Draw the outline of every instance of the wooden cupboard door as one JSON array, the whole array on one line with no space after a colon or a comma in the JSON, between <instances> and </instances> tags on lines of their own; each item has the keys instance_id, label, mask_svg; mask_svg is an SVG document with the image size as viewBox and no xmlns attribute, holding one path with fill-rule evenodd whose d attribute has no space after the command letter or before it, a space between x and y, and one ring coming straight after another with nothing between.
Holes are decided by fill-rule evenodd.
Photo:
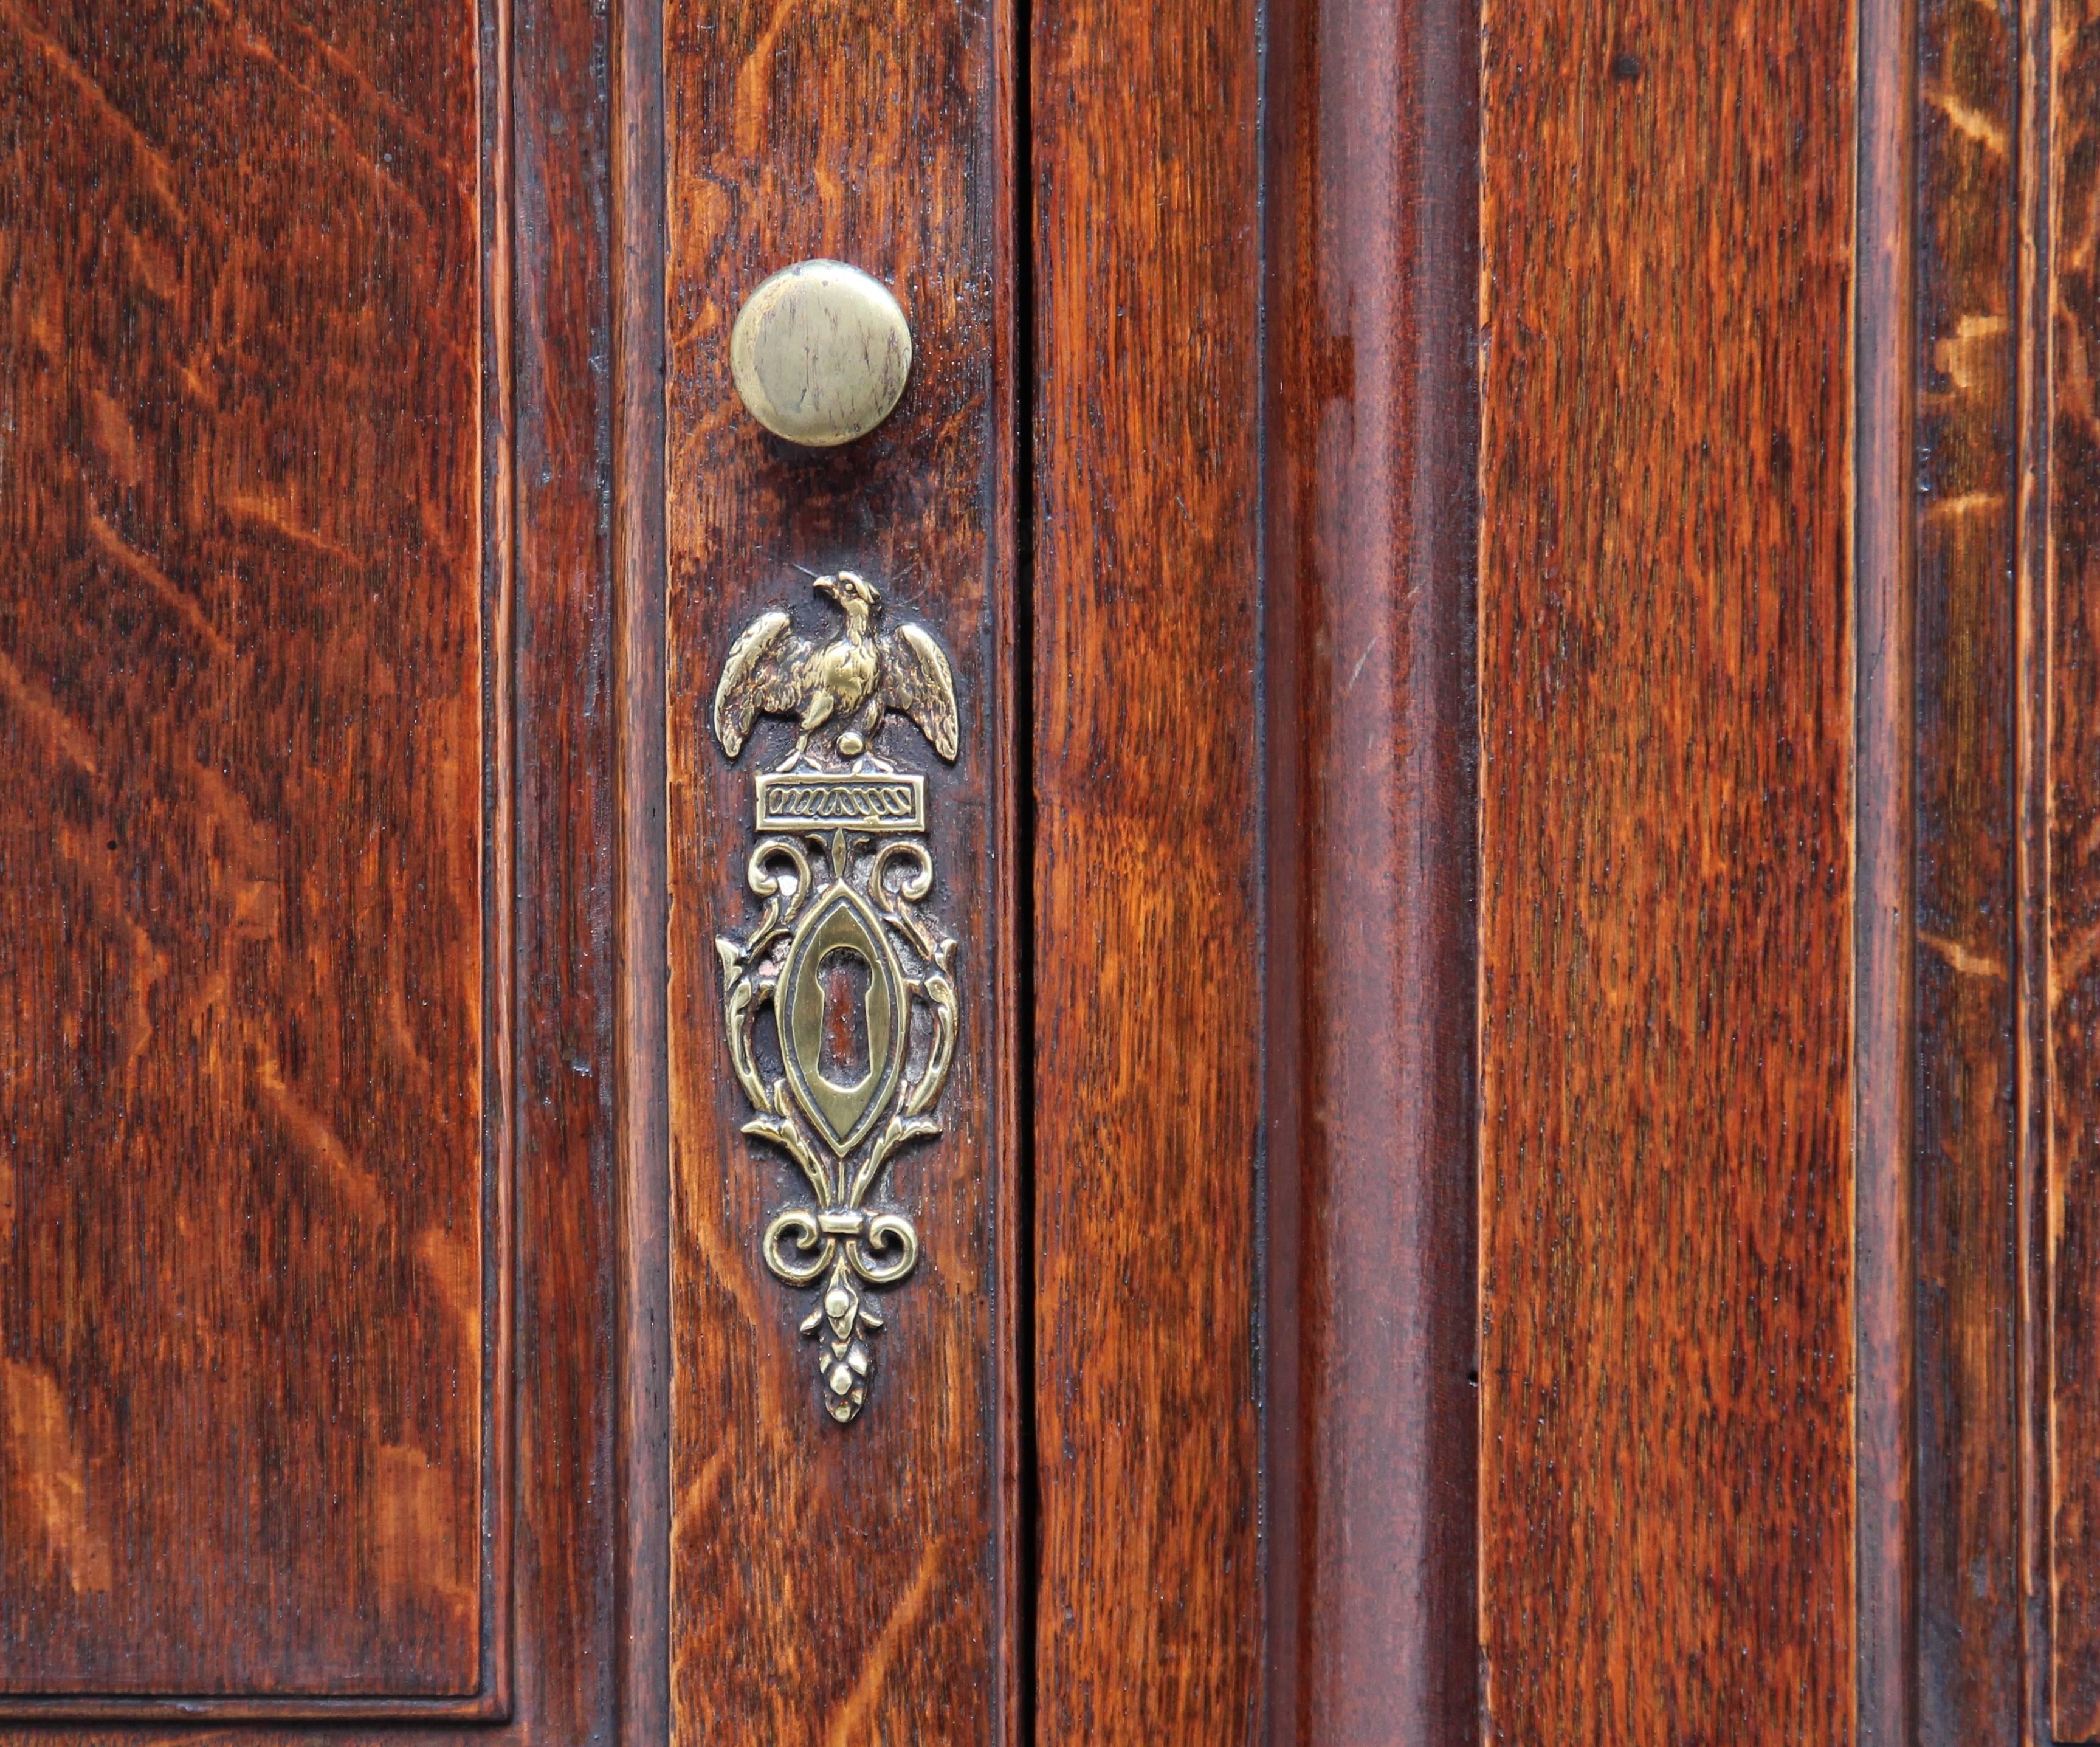
<instances>
[{"instance_id":1,"label":"wooden cupboard door","mask_svg":"<svg viewBox=\"0 0 2100 1747\"><path fill-rule=\"evenodd\" d=\"M590 699L606 685L609 596L588 458L610 408L584 360L605 318L603 231L588 189L603 176L604 129L562 63L603 45L586 8L374 1L124 7L24 0L0 17L0 1732L26 1740L207 1722L250 1734L362 1718L366 1733L502 1725L573 1737L609 1709L613 1512L590 1489L614 1458L610 1242L611 965L603 943L611 740ZM515 227L558 233L520 275Z\"/></svg>"},{"instance_id":2,"label":"wooden cupboard door","mask_svg":"<svg viewBox=\"0 0 2100 1747\"><path fill-rule=\"evenodd\" d=\"M1268 963L1292 1030L1272 1029L1268 1418L1272 1723L1283 1738L2076 1741L2093 1737L2088 1130L2083 630L2089 20L2076 5L1575 8L1489 1L1393 26L1381 7L1293 7L1277 24L1269 258L1280 412L1270 431L1270 694L1298 712L1268 792L1286 825ZM1413 779L1382 805L1366 800L1361 722L1378 721ZM1463 1127L1390 1118L1394 1079L1458 1097ZM1436 1211L1413 1238L1366 1239L1366 1208ZM1380 1471L1364 1454L1392 1427L1425 1460ZM1364 1390L1380 1346L1388 1329L1399 1401ZM1451 396L1452 347L1469 343L1470 393ZM1454 514L1473 534L1470 562L1439 539Z\"/></svg>"},{"instance_id":3,"label":"wooden cupboard door","mask_svg":"<svg viewBox=\"0 0 2100 1747\"><path fill-rule=\"evenodd\" d=\"M26 1743L214 1734L565 1741L2077 1741L2100 1736L2095 1629L2089 547L2094 24L2088 0L1719 3L788 0L227 0L201 6L0 0L0 1736ZM739 397L732 333L761 282L805 259L844 261L889 289L911 337L894 410L857 441L811 449L768 433Z\"/></svg>"}]
</instances>

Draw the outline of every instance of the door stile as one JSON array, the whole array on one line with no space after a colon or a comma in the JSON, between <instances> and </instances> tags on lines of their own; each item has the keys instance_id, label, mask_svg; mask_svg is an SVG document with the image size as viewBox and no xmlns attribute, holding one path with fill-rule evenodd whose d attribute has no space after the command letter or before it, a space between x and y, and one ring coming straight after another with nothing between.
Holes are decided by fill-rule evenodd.
<instances>
[{"instance_id":1,"label":"door stile","mask_svg":"<svg viewBox=\"0 0 2100 1747\"><path fill-rule=\"evenodd\" d=\"M1260 1727L1262 1639L1257 1264L1263 1116L1263 682L1260 583L1261 465L1260 9L1249 0L1205 0L1150 9L1121 0L1035 0L1029 61L1034 328L1035 1383L1039 1511L1035 1730L1043 1742L1245 1741Z\"/></svg>"},{"instance_id":2,"label":"door stile","mask_svg":"<svg viewBox=\"0 0 2100 1747\"><path fill-rule=\"evenodd\" d=\"M1855 60L1851 7L1829 0L1587 12L1544 0L1484 0L1480 649L1481 1623L1490 1739L1639 1740L1732 1736L1846 1742L1855 1716L1852 984L1854 776L1851 419Z\"/></svg>"},{"instance_id":3,"label":"door stile","mask_svg":"<svg viewBox=\"0 0 2100 1747\"><path fill-rule=\"evenodd\" d=\"M792 6L751 0L665 0L661 8L664 585L669 1216L669 1731L673 1741L909 1738L933 1728L957 1739L1015 1740L1019 1458L1015 1445L1019 1008L1017 655L1012 7ZM734 319L764 280L814 260L858 268L908 327L909 373L888 419L838 447L802 447L768 433L730 368ZM876 660L887 712L862 725L859 693L821 726L773 721L791 677L767 651L807 647L841 662ZM867 1062L828 1078L818 1052L863 1025ZM835 1011L822 981L835 955L867 980ZM906 661L946 699L903 701Z\"/></svg>"}]
</instances>

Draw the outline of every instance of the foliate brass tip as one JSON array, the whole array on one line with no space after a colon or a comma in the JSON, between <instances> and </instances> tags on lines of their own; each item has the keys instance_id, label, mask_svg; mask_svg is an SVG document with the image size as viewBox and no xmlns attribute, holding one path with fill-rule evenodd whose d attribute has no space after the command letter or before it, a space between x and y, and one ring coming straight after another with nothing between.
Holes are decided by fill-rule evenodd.
<instances>
[{"instance_id":1,"label":"foliate brass tip","mask_svg":"<svg viewBox=\"0 0 2100 1747\"><path fill-rule=\"evenodd\" d=\"M873 431L893 410L907 384L914 354L909 325L894 295L875 278L844 262L819 258L799 262L768 277L747 298L732 327L730 347L732 377L746 408L768 431L805 447L835 447Z\"/></svg>"}]
</instances>

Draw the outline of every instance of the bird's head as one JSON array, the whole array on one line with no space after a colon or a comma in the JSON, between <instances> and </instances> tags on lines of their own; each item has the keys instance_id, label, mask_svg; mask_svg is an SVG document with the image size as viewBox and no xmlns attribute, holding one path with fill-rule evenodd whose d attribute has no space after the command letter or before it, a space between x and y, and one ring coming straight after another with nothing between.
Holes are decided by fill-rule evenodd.
<instances>
[{"instance_id":1,"label":"bird's head","mask_svg":"<svg viewBox=\"0 0 2100 1747\"><path fill-rule=\"evenodd\" d=\"M849 623L863 628L881 602L880 591L855 572L843 571L817 578L812 585L816 590L830 595L845 612Z\"/></svg>"}]
</instances>

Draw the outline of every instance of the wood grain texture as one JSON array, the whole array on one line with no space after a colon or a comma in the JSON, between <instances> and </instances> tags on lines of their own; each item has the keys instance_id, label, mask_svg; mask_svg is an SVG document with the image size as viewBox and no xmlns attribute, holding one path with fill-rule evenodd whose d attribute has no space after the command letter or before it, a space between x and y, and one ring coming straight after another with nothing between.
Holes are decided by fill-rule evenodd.
<instances>
[{"instance_id":1,"label":"wood grain texture","mask_svg":"<svg viewBox=\"0 0 2100 1747\"><path fill-rule=\"evenodd\" d=\"M11 778L0 801L0 1688L8 1692L469 1695L483 1670L484 1442L483 966L483 686L479 395L477 14L472 3L130 7L11 0L0 8L0 738Z\"/></svg>"},{"instance_id":2,"label":"wood grain texture","mask_svg":"<svg viewBox=\"0 0 2100 1747\"><path fill-rule=\"evenodd\" d=\"M2018 1352L2021 1287L2016 1211L2014 854L2014 589L2018 439L2016 346L2019 45L2018 15L1963 0L1918 0L1916 443L1905 512L1914 516L1916 574L1916 1224L1917 1741L1933 1747L2019 1740L2023 1709Z\"/></svg>"},{"instance_id":3,"label":"wood grain texture","mask_svg":"<svg viewBox=\"0 0 2100 1747\"><path fill-rule=\"evenodd\" d=\"M817 7L759 0L669 0L663 12L669 264L666 271L669 1029L673 1206L672 1737L677 1743L1017 1740L1012 1250L1018 1112L1012 1101L1013 951L1014 622L1011 10L876 0ZM781 607L836 630L796 566L858 571L885 592L890 618L927 624L954 661L962 722L960 758L946 765L900 717L891 752L927 773L937 884L925 906L960 937L960 1043L938 1110L945 1132L895 1156L880 1193L909 1212L923 1245L916 1273L884 1300L874 1384L858 1419L836 1426L820 1406L813 1345L796 1330L810 1304L764 1267L759 1239L771 1214L809 1193L781 1154L739 1132L751 1114L730 1065L715 936L748 933L758 910L745 885L755 769L778 764L792 741L774 723L732 766L709 733L708 704L733 637L763 609ZM915 333L913 377L893 418L866 440L830 453L791 450L744 412L728 377L727 333L741 299L774 270L812 255L848 260L893 287Z\"/></svg>"},{"instance_id":4,"label":"wood grain texture","mask_svg":"<svg viewBox=\"0 0 2100 1747\"><path fill-rule=\"evenodd\" d=\"M1266 700L1268 723L1268 1333L1264 1383L1270 1739L1313 1744L1463 1743L1477 1738L1480 1715L1475 1582L1477 1404L1474 1186L1476 710L1474 680L1478 4L1468 0L1398 9L1384 0L1307 0L1269 11L1268 214L1271 408L1267 439Z\"/></svg>"},{"instance_id":5,"label":"wood grain texture","mask_svg":"<svg viewBox=\"0 0 2100 1747\"><path fill-rule=\"evenodd\" d=\"M2049 569L2047 899L2050 1136L2050 1330L2053 1721L2056 1738L2071 1742L2100 1739L2100 7L2089 0L2055 0L2051 138L2045 149L2052 208L2047 247L2049 343L2046 560Z\"/></svg>"},{"instance_id":6,"label":"wood grain texture","mask_svg":"<svg viewBox=\"0 0 2100 1747\"><path fill-rule=\"evenodd\" d=\"M613 695L619 698L618 1004L621 1083L616 1277L621 1365L619 1404L618 1727L622 1747L663 1747L669 1735L671 1322L668 1013L668 840L666 833L664 469L665 204L662 13L655 4L632 3L620 10L612 34L611 229L618 266L611 292L614 317L615 449L612 472L615 598Z\"/></svg>"},{"instance_id":7,"label":"wood grain texture","mask_svg":"<svg viewBox=\"0 0 2100 1747\"><path fill-rule=\"evenodd\" d=\"M1201 0L1158 9L1105 0L1043 0L1035 7L1031 74L1035 323L1035 1359L1039 1505L1035 1734L1040 1742L1245 1741L1259 1728L1262 1635L1255 1353L1263 1017L1259 592L1260 254L1256 7L1246 0Z\"/></svg>"},{"instance_id":8,"label":"wood grain texture","mask_svg":"<svg viewBox=\"0 0 2100 1747\"><path fill-rule=\"evenodd\" d=\"M492 1683L470 1708L510 1718L505 1726L448 1727L438 1714L460 1702L330 1697L128 1704L123 1714L188 1719L188 1727L0 1728L6 1747L195 1741L197 1719L220 1716L218 1737L271 1747L313 1738L311 1727L285 1731L269 1718L368 1717L360 1737L398 1743L562 1743L608 1739L618 1714L615 1679L626 1651L615 1636L615 1333L610 1323L614 1074L613 959L608 950L612 779L609 593L602 493L608 430L606 26L586 0L526 0L483 15L480 57L482 235L474 245L488 322L474 421L485 416L481 516L496 531L478 562L515 571L514 605L498 636L483 639L483 684L493 693L505 677L494 651L513 651L497 741L519 902L498 923L504 1008L516 1027L516 1191L507 1212L517 1263L504 1323L514 1329L518 1484L510 1515L491 1532L515 1536L514 1584L483 1622L514 1644L515 1678ZM492 1081L491 1101L514 1101Z\"/></svg>"},{"instance_id":9,"label":"wood grain texture","mask_svg":"<svg viewBox=\"0 0 2100 1747\"><path fill-rule=\"evenodd\" d=\"M628 1659L650 1653L618 1607L620 1511L628 1484L616 1437L625 1331L615 1326L616 1194L622 1197L618 1100L633 1079L618 1059L620 962L615 944L618 724L614 709L614 600L606 499L612 432L611 285L615 262L607 226L611 118L606 10L594 0L510 0L512 77L501 108L514 162L505 179L511 236L493 236L490 298L511 311L508 406L514 537L514 928L510 951L515 990L514 1343L518 1496L514 1520L513 1678L509 1726L451 1737L457 1747L568 1747L615 1738Z\"/></svg>"},{"instance_id":10,"label":"wood grain texture","mask_svg":"<svg viewBox=\"0 0 2100 1747\"><path fill-rule=\"evenodd\" d=\"M1917 313L1918 17L1916 0L1863 0L1856 9L1858 179L1854 214L1852 555L1855 633L1852 960L1853 1243L1856 1727L1862 1743L1910 1743L1917 1739L1918 1672L1917 1102Z\"/></svg>"},{"instance_id":11,"label":"wood grain texture","mask_svg":"<svg viewBox=\"0 0 2100 1747\"><path fill-rule=\"evenodd\" d=\"M1489 1732L1496 1740L1850 1741L1854 1707L1852 1463L1850 448L1853 106L1851 8L1828 0L1572 11L1542 0L1487 0L1484 9L1480 636L1481 807L1481 1612Z\"/></svg>"},{"instance_id":12,"label":"wood grain texture","mask_svg":"<svg viewBox=\"0 0 2100 1747\"><path fill-rule=\"evenodd\" d=\"M2012 714L2014 768L2013 876L2015 1147L2013 1220L2018 1314L2015 1330L2021 1672L2020 1741L2053 1741L2052 1563L2054 1536L2049 1471L2053 1397L2049 1350L2054 1186L2050 1174L2049 880L2050 580L2049 474L2051 287L2049 262L2050 97L2055 42L2049 5L2023 6L2019 21L2015 337L2017 470L2014 576Z\"/></svg>"}]
</instances>

